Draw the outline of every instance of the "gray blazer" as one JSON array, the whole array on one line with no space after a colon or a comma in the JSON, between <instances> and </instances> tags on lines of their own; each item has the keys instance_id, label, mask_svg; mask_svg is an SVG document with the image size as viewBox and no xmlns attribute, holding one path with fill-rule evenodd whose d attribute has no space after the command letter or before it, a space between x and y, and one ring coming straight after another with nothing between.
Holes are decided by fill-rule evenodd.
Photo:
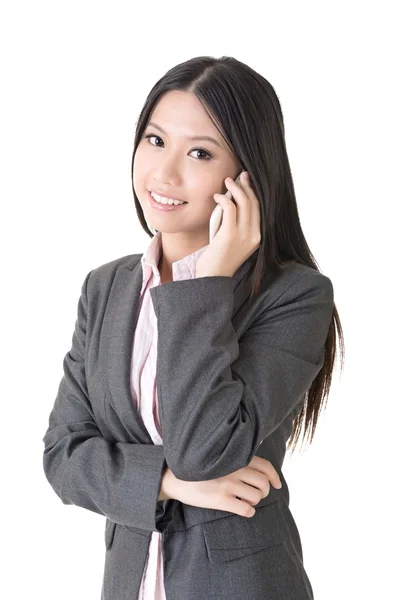
<instances>
[{"instance_id":1,"label":"gray blazer","mask_svg":"<svg viewBox=\"0 0 400 600\"><path fill-rule=\"evenodd\" d=\"M249 303L250 283L245 277L258 250L230 277L215 276L169 282L149 289L158 324L157 386L163 445L154 445L131 399L130 370L135 323L142 280L141 254L124 256L91 270L83 282L71 347L63 361L63 374L44 438L43 468L47 479L64 504L72 504L105 516L105 563L101 600L136 600L153 530L162 533L166 600L311 600L314 594L304 567L299 533L289 507L289 491L281 469L294 418L299 414L304 395L323 364L325 343L333 310L333 287L330 278L300 263L291 263L279 276L265 276L259 296ZM255 455L268 459L279 472L283 486L270 492L256 507L256 514L249 519L226 511L194 507L175 500L158 501L162 475L167 464L177 478L194 482L222 477L248 465Z\"/></svg>"}]
</instances>

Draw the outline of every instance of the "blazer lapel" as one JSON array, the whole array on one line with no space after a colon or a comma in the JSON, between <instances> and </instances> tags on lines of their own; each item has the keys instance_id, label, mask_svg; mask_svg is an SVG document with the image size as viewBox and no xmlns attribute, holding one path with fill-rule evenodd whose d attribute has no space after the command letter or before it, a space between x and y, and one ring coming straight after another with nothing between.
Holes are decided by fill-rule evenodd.
<instances>
[{"instance_id":1,"label":"blazer lapel","mask_svg":"<svg viewBox=\"0 0 400 600\"><path fill-rule=\"evenodd\" d=\"M136 323L136 318L142 285L143 275L140 255L133 255L131 260L117 269L110 293L106 315L104 319L102 336L105 336L105 344L104 361L102 366L104 388L108 402L108 411L107 417L118 433L118 437L128 441L133 439L138 443L153 443L140 415L134 405L131 392L131 363L133 347L133 339ZM257 251L242 264L233 276L234 304L233 316L238 312L250 293L250 281L244 279L246 274L257 257ZM168 285L174 282L170 282L163 285Z\"/></svg>"},{"instance_id":2,"label":"blazer lapel","mask_svg":"<svg viewBox=\"0 0 400 600\"><path fill-rule=\"evenodd\" d=\"M103 369L104 387L108 400L109 413L108 417L118 434L118 438L128 441L133 440L137 443L153 444L152 440L139 413L134 405L131 392L131 363L136 313L138 306L142 284L142 270L140 262L135 255L128 265L122 265L117 269L110 293L107 310L107 328L103 334L106 338Z\"/></svg>"}]
</instances>

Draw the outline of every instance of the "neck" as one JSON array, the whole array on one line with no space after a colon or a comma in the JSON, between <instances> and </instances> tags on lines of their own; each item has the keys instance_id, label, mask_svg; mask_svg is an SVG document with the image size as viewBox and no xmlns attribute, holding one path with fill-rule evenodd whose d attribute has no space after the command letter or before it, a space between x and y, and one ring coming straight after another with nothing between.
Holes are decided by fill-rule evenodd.
<instances>
[{"instance_id":1,"label":"neck","mask_svg":"<svg viewBox=\"0 0 400 600\"><path fill-rule=\"evenodd\" d=\"M209 243L208 239L208 231L204 234L200 234L196 236L189 236L186 234L161 234L161 250L159 264L158 268L163 282L172 281L172 264L195 252Z\"/></svg>"}]
</instances>

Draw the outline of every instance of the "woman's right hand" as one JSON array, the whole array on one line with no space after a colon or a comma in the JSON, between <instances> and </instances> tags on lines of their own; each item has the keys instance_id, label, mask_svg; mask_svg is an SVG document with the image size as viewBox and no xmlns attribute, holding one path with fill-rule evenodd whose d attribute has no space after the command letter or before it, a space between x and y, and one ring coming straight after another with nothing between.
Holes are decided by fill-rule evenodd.
<instances>
[{"instance_id":1,"label":"woman's right hand","mask_svg":"<svg viewBox=\"0 0 400 600\"><path fill-rule=\"evenodd\" d=\"M270 483L276 488L281 488L281 482L278 474L271 462L255 455L249 465L235 472L223 477L205 481L190 481L178 480L168 467L163 477L163 491L164 497L159 499L171 498L192 506L228 511L244 517L252 517L255 513L253 506L259 503L261 499L267 496L270 490Z\"/></svg>"}]
</instances>

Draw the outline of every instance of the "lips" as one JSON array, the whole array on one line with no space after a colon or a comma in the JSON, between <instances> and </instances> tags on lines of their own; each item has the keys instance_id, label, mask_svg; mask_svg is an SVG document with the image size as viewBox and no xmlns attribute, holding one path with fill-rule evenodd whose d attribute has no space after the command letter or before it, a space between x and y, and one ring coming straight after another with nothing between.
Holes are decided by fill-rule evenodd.
<instances>
[{"instance_id":1,"label":"lips","mask_svg":"<svg viewBox=\"0 0 400 600\"><path fill-rule=\"evenodd\" d=\"M186 201L185 201L181 198L174 197L167 194L154 189L155 190L147 190L151 193L149 194L154 193L165 198L167 198L173 200L178 200L176 201L187 203Z\"/></svg>"},{"instance_id":2,"label":"lips","mask_svg":"<svg viewBox=\"0 0 400 600\"><path fill-rule=\"evenodd\" d=\"M183 209L186 205L187 203L177 205L171 204L172 205L167 204L163 204L156 201L152 196L150 192L151 191L148 191L148 195L150 207L153 209L164 212Z\"/></svg>"}]
</instances>

